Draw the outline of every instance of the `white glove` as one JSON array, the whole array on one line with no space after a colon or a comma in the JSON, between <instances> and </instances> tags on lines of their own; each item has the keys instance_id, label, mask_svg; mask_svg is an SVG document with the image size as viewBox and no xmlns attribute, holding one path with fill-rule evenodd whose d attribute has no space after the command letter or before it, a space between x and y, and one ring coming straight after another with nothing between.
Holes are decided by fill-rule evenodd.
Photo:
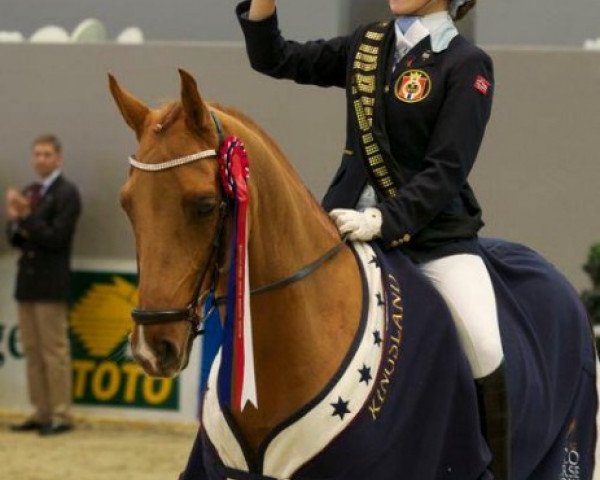
<instances>
[{"instance_id":1,"label":"white glove","mask_svg":"<svg viewBox=\"0 0 600 480\"><path fill-rule=\"evenodd\" d=\"M335 222L339 231L342 236L348 234L348 238L353 241L369 241L381 235L382 221L382 215L380 210L376 208L367 208L364 212L348 209L336 209L330 212L330 216Z\"/></svg>"}]
</instances>

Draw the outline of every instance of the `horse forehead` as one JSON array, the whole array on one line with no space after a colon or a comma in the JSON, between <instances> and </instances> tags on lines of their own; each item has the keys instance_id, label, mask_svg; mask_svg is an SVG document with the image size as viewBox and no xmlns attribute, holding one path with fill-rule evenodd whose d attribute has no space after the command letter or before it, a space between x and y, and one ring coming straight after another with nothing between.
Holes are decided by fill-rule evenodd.
<instances>
[{"instance_id":1,"label":"horse forehead","mask_svg":"<svg viewBox=\"0 0 600 480\"><path fill-rule=\"evenodd\" d=\"M178 202L182 200L192 200L199 197L206 197L215 196L219 193L218 176L218 161L211 159L206 159L160 172L146 172L134 168L121 189L120 196L123 204L130 205L135 202L144 205L151 205L157 202L165 206L174 202ZM173 215L179 210L173 210Z\"/></svg>"},{"instance_id":2,"label":"horse forehead","mask_svg":"<svg viewBox=\"0 0 600 480\"><path fill-rule=\"evenodd\" d=\"M174 122L182 116L181 114L183 110L181 104L177 102L174 102L163 105L157 109L151 111L151 119L155 124L159 124L167 129L173 121Z\"/></svg>"}]
</instances>

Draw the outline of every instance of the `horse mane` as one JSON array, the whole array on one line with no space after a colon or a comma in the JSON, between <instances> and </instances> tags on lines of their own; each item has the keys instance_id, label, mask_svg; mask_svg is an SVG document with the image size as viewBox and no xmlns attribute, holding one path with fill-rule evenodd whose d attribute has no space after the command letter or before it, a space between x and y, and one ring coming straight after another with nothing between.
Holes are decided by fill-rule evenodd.
<instances>
[{"instance_id":1,"label":"horse mane","mask_svg":"<svg viewBox=\"0 0 600 480\"><path fill-rule=\"evenodd\" d=\"M292 176L296 179L298 185L302 191L310 200L310 204L321 216L326 214L312 192L307 186L277 142L253 119L246 114L232 107L224 106L215 102L210 102L209 105L216 110L231 116L239 121L257 134L266 145L270 149L274 152L274 156L282 167Z\"/></svg>"},{"instance_id":2,"label":"horse mane","mask_svg":"<svg viewBox=\"0 0 600 480\"><path fill-rule=\"evenodd\" d=\"M254 120L250 116L232 107L225 106L215 102L209 102L208 105L213 109L231 116L235 118L258 134L271 150L275 152L277 157L283 159L287 158L284 153L274 139ZM164 112L157 123L155 130L158 126L158 131L165 132L180 116L183 112L183 107L180 100L170 100L164 102L159 106L158 110Z\"/></svg>"},{"instance_id":3,"label":"horse mane","mask_svg":"<svg viewBox=\"0 0 600 480\"><path fill-rule=\"evenodd\" d=\"M275 153L278 158L287 158L286 156L277 143L256 121L246 114L235 108L222 105L218 103L211 102L209 105L213 108L221 112L232 116L240 121L245 125L256 132Z\"/></svg>"},{"instance_id":4,"label":"horse mane","mask_svg":"<svg viewBox=\"0 0 600 480\"><path fill-rule=\"evenodd\" d=\"M214 102L209 102L208 106L217 111L233 117L258 136L263 141L267 148L273 152L273 156L281 167L285 169L287 173L295 179L301 191L310 199L309 202L315 211L323 215L325 214L322 208L314 195L307 186L276 141L251 117L237 109ZM154 128L157 133L164 132L180 117L183 112L183 107L180 100L165 101L158 109L164 112L160 120Z\"/></svg>"},{"instance_id":5,"label":"horse mane","mask_svg":"<svg viewBox=\"0 0 600 480\"><path fill-rule=\"evenodd\" d=\"M167 130L179 117L183 110L182 102L178 101L170 101L162 104L159 108L160 111L164 110L165 112L159 122L155 125L154 130L157 133L163 132Z\"/></svg>"}]
</instances>

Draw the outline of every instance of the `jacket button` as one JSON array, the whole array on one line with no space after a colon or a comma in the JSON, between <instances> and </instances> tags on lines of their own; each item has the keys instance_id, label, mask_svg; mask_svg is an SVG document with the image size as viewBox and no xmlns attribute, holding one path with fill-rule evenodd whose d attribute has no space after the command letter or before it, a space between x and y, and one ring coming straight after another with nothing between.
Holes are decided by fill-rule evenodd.
<instances>
[{"instance_id":1,"label":"jacket button","mask_svg":"<svg viewBox=\"0 0 600 480\"><path fill-rule=\"evenodd\" d=\"M403 238L403 242L406 243L410 242L412 237L411 236L410 234L405 234Z\"/></svg>"},{"instance_id":2,"label":"jacket button","mask_svg":"<svg viewBox=\"0 0 600 480\"><path fill-rule=\"evenodd\" d=\"M384 92L387 93L389 93L390 89L389 85L386 85L384 88Z\"/></svg>"},{"instance_id":3,"label":"jacket button","mask_svg":"<svg viewBox=\"0 0 600 480\"><path fill-rule=\"evenodd\" d=\"M397 241L395 240L391 242L391 246L394 247L394 248L399 246L401 244Z\"/></svg>"}]
</instances>

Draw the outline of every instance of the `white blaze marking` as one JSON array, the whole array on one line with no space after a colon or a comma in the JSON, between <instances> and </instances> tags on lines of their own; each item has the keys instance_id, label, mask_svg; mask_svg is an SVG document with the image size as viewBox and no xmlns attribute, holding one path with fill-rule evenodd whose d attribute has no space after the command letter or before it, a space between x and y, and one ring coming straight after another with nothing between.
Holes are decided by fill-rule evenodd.
<instances>
[{"instance_id":1,"label":"white blaze marking","mask_svg":"<svg viewBox=\"0 0 600 480\"><path fill-rule=\"evenodd\" d=\"M153 370L157 371L157 359L145 339L143 326L139 325L135 327L138 328L138 344L136 350L137 356L149 362Z\"/></svg>"}]
</instances>

